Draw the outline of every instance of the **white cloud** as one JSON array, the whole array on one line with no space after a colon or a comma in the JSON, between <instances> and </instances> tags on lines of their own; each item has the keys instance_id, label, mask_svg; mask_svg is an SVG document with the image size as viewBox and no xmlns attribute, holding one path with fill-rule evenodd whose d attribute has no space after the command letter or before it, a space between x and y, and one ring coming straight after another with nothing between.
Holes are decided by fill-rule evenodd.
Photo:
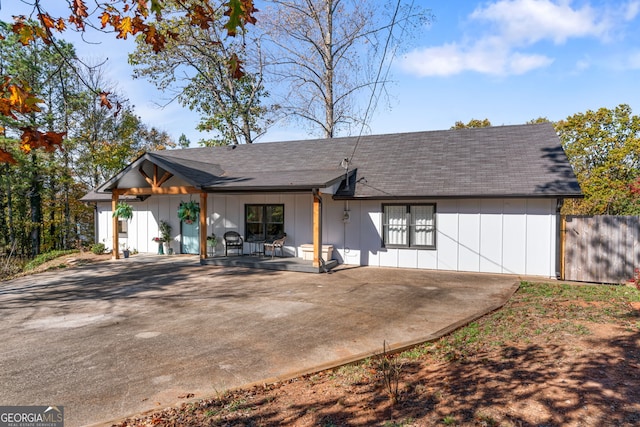
<instances>
[{"instance_id":1,"label":"white cloud","mask_svg":"<svg viewBox=\"0 0 640 427\"><path fill-rule=\"evenodd\" d=\"M476 9L471 15L472 19L488 21L496 26L499 34L514 45L529 45L542 40L550 40L558 44L563 43L569 38L591 36L600 37L605 35L611 26L610 20L600 14L589 5L574 9L568 0L553 1L549 0L501 0L482 8Z\"/></svg>"},{"instance_id":2,"label":"white cloud","mask_svg":"<svg viewBox=\"0 0 640 427\"><path fill-rule=\"evenodd\" d=\"M520 75L537 68L546 67L552 63L553 59L543 55L527 54L516 52L510 52L495 45L479 43L470 48L455 44L450 44L438 47L427 48L410 52L402 62L402 68L411 73L422 77L431 76L445 76L458 74L468 70L480 73L499 76L510 75Z\"/></svg>"},{"instance_id":3,"label":"white cloud","mask_svg":"<svg viewBox=\"0 0 640 427\"><path fill-rule=\"evenodd\" d=\"M517 52L510 55L507 65L507 70L508 74L521 75L538 68L543 68L548 66L553 63L553 59L543 55L531 54L522 54Z\"/></svg>"},{"instance_id":4,"label":"white cloud","mask_svg":"<svg viewBox=\"0 0 640 427\"><path fill-rule=\"evenodd\" d=\"M437 46L416 49L405 56L401 62L401 67L408 72L423 76L447 76L469 71L493 75L517 75L548 66L553 63L554 59L545 54L525 51L534 48L537 43L547 41L560 45L571 39L586 38L596 38L603 42L608 41L612 32L620 30L620 21L631 22L640 12L640 0L629 1L614 10L606 8L596 8L587 3L583 3L579 6L574 6L572 0L497 0L476 8L469 16L469 23L475 22L483 25L484 33L475 34L465 33L463 42L452 42Z\"/></svg>"},{"instance_id":5,"label":"white cloud","mask_svg":"<svg viewBox=\"0 0 640 427\"><path fill-rule=\"evenodd\" d=\"M640 11L640 1L632 1L627 4L625 9L624 12L624 19L627 23L635 19Z\"/></svg>"}]
</instances>

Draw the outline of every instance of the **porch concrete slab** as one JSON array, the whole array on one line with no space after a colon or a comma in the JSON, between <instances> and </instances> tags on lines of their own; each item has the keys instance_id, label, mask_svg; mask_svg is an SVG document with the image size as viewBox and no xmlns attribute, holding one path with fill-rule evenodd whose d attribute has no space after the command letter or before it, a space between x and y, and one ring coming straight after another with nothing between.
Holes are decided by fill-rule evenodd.
<instances>
[{"instance_id":1,"label":"porch concrete slab","mask_svg":"<svg viewBox=\"0 0 640 427\"><path fill-rule=\"evenodd\" d=\"M343 266L326 275L200 265L196 256L139 256L84 266L68 270L38 274L0 283L0 405L64 405L66 426L105 424L129 415L182 403L187 395L204 398L230 388L288 378L380 353L384 341L392 350L435 338L504 304L517 287L520 278L513 276Z\"/></svg>"},{"instance_id":2,"label":"porch concrete slab","mask_svg":"<svg viewBox=\"0 0 640 427\"><path fill-rule=\"evenodd\" d=\"M276 257L262 256L244 255L242 256L223 256L211 257L201 260L201 264L206 265L212 265L228 267L240 267L287 271L314 273L322 273L330 271L338 265L337 260L328 260L325 264L315 268L312 261L304 260L298 257Z\"/></svg>"}]
</instances>

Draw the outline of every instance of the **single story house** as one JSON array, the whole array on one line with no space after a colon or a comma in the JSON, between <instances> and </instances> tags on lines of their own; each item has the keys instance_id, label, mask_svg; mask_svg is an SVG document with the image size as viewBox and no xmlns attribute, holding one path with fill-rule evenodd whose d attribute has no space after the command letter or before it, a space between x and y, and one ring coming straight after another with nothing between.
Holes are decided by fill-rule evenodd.
<instances>
[{"instance_id":1,"label":"single story house","mask_svg":"<svg viewBox=\"0 0 640 427\"><path fill-rule=\"evenodd\" d=\"M222 234L233 229L244 237L246 253L252 251L251 243L267 241L286 233L284 252L289 257L309 257L314 266L322 265L322 246L333 246L332 258L343 264L530 275L556 277L559 269L559 211L565 198L582 198L580 187L551 123L364 136L147 152L82 200L96 203L96 240L116 249L121 242L141 252L156 253L160 221L167 221L172 227L171 246L176 253L195 253L207 260L206 237L214 233L219 237L218 254L224 253ZM199 221L189 224L178 221L177 206L189 200L200 204ZM127 224L111 216L118 200L129 199L135 212Z\"/></svg>"}]
</instances>

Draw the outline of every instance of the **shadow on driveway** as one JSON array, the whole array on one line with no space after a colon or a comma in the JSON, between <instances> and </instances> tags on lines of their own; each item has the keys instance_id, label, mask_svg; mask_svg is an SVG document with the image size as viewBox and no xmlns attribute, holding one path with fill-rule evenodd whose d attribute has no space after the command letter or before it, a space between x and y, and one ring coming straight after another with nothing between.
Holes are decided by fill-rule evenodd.
<instances>
[{"instance_id":1,"label":"shadow on driveway","mask_svg":"<svg viewBox=\"0 0 640 427\"><path fill-rule=\"evenodd\" d=\"M0 401L5 405L64 405L66 426L100 423L148 410L174 405L187 393L199 398L242 385L291 377L380 353L384 340L394 349L430 340L503 305L516 289L520 279L514 276L457 273L365 267L344 267L328 275L201 266L196 257L162 257L141 255L124 260L109 261L62 271L35 275L0 283L0 316L3 326L0 336Z\"/></svg>"}]
</instances>

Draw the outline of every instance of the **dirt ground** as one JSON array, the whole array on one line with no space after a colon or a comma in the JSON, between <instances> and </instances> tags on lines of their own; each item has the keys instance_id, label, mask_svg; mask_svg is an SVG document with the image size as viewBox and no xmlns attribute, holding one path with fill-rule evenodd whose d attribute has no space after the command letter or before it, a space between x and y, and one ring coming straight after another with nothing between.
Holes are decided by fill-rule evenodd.
<instances>
[{"instance_id":1,"label":"dirt ground","mask_svg":"<svg viewBox=\"0 0 640 427\"><path fill-rule=\"evenodd\" d=\"M435 342L423 345L396 355L379 356L360 363L283 382L224 392L207 400L191 401L191 395L178 396L186 401L181 407L165 409L121 422L117 426L397 426L635 426L640 424L640 292L630 286L586 286L524 283L505 307Z\"/></svg>"}]
</instances>

